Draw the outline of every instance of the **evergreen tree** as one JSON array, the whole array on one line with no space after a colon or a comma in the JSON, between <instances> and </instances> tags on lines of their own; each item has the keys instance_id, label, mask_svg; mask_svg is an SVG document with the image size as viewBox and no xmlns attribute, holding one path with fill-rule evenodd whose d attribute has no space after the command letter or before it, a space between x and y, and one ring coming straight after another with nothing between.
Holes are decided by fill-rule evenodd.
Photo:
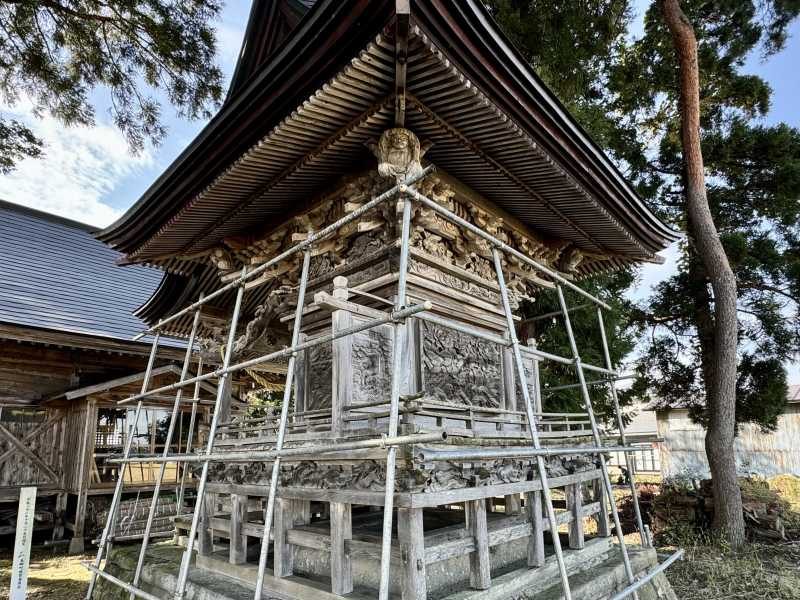
<instances>
[{"instance_id":1,"label":"evergreen tree","mask_svg":"<svg viewBox=\"0 0 800 600\"><path fill-rule=\"evenodd\" d=\"M746 58L758 51L764 61L785 46L788 26L800 11L798 0L686 0L679 3L693 27L698 46L701 147L705 165L708 203L728 260L734 272L738 294L738 363L735 399L735 421L756 423L766 430L774 428L786 402L786 373L783 365L800 351L798 304L800 292L800 132L785 124L766 126L758 120L769 110L771 90L763 78L742 72ZM629 42L630 4L613 0L573 3L567 6L545 0L487 0L503 28L578 119L618 163L658 213L680 229L687 231L686 183L681 141L679 68L674 45L659 6L654 2L646 13L644 36ZM651 298L627 314L638 327L643 350L637 366L638 378L627 397L665 402L690 402L694 419L707 426L712 415L705 400L714 374L714 298L701 256L692 242L682 243L677 274L660 284ZM722 449L732 457L732 446Z\"/></svg>"},{"instance_id":2,"label":"evergreen tree","mask_svg":"<svg viewBox=\"0 0 800 600\"><path fill-rule=\"evenodd\" d=\"M161 103L150 92L157 89L186 118L209 118L222 97L222 73L215 63L215 33L210 23L219 15L221 1L215 0L0 0L0 98L7 105L13 105L23 99L31 103L34 116L50 114L66 125L93 125L96 112L89 97L95 88L105 89L110 97L112 118L135 152L140 150L147 139L157 144L165 134L161 116ZM40 156L43 142L24 123L0 116L0 172L7 172L24 156Z\"/></svg>"}]
</instances>

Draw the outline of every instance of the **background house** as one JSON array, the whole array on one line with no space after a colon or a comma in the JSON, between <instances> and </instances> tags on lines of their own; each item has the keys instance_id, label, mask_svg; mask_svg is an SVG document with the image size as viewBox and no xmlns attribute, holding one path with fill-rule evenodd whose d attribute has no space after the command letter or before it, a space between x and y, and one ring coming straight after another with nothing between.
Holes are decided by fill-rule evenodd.
<instances>
[{"instance_id":1,"label":"background house","mask_svg":"<svg viewBox=\"0 0 800 600\"><path fill-rule=\"evenodd\" d=\"M800 435L800 385L790 385L788 403L784 414L779 417L777 430L772 433L763 433L757 425L741 425L735 444L737 467L741 474L751 474L769 477L784 474L800 476L800 451L797 446ZM659 407L652 406L651 410L656 414L658 441L662 475L668 477L687 475L697 478L706 478L710 475L704 447L705 430L689 419L689 409L683 406Z\"/></svg>"}]
</instances>

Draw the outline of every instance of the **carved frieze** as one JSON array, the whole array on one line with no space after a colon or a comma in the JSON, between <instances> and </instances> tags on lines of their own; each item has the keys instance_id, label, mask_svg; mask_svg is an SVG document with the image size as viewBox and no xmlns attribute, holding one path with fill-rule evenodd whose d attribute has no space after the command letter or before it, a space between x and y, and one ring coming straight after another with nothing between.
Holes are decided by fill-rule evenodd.
<instances>
[{"instance_id":1,"label":"carved frieze","mask_svg":"<svg viewBox=\"0 0 800 600\"><path fill-rule=\"evenodd\" d=\"M532 480L538 475L535 461L527 459L504 459L471 463L445 462L434 465L415 465L398 467L396 489L401 492L412 493L435 493L462 488L500 485ZM385 462L367 459L356 463L341 464L307 460L296 463L285 463L281 465L280 479L281 486L317 489L343 489L379 492L384 491L386 478ZM271 476L272 464L263 462L246 463L210 463L209 480L216 483L267 485ZM554 478L592 469L597 467L588 456L549 457L545 462L548 476ZM200 467L196 467L198 476Z\"/></svg>"}]
</instances>

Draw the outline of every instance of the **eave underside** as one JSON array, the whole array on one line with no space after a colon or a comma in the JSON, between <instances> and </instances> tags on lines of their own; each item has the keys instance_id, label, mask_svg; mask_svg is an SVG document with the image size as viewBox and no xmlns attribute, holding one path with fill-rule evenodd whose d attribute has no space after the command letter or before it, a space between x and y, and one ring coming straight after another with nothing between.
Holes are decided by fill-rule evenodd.
<instances>
[{"instance_id":1,"label":"eave underside","mask_svg":"<svg viewBox=\"0 0 800 600\"><path fill-rule=\"evenodd\" d=\"M160 231L128 256L131 261L161 264L176 258L197 256L224 242L227 238L269 229L310 204L343 175L373 162L366 144L394 124L394 45L381 34L347 67L308 99L161 227ZM625 211L592 193L570 171L547 155L538 143L464 77L418 28L409 46L406 126L433 145L425 159L450 173L545 237L569 241L588 254L607 254L613 263L651 260L664 243L634 211Z\"/></svg>"}]
</instances>

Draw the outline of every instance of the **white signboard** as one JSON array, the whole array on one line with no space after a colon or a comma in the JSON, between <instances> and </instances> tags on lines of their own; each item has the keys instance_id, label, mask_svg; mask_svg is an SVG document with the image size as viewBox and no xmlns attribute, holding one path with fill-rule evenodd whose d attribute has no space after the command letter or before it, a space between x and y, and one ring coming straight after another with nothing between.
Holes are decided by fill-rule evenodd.
<instances>
[{"instance_id":1,"label":"white signboard","mask_svg":"<svg viewBox=\"0 0 800 600\"><path fill-rule=\"evenodd\" d=\"M14 550L12 576L10 589L9 600L25 600L27 592L27 580L36 501L36 487L22 487L20 493L15 544Z\"/></svg>"}]
</instances>

